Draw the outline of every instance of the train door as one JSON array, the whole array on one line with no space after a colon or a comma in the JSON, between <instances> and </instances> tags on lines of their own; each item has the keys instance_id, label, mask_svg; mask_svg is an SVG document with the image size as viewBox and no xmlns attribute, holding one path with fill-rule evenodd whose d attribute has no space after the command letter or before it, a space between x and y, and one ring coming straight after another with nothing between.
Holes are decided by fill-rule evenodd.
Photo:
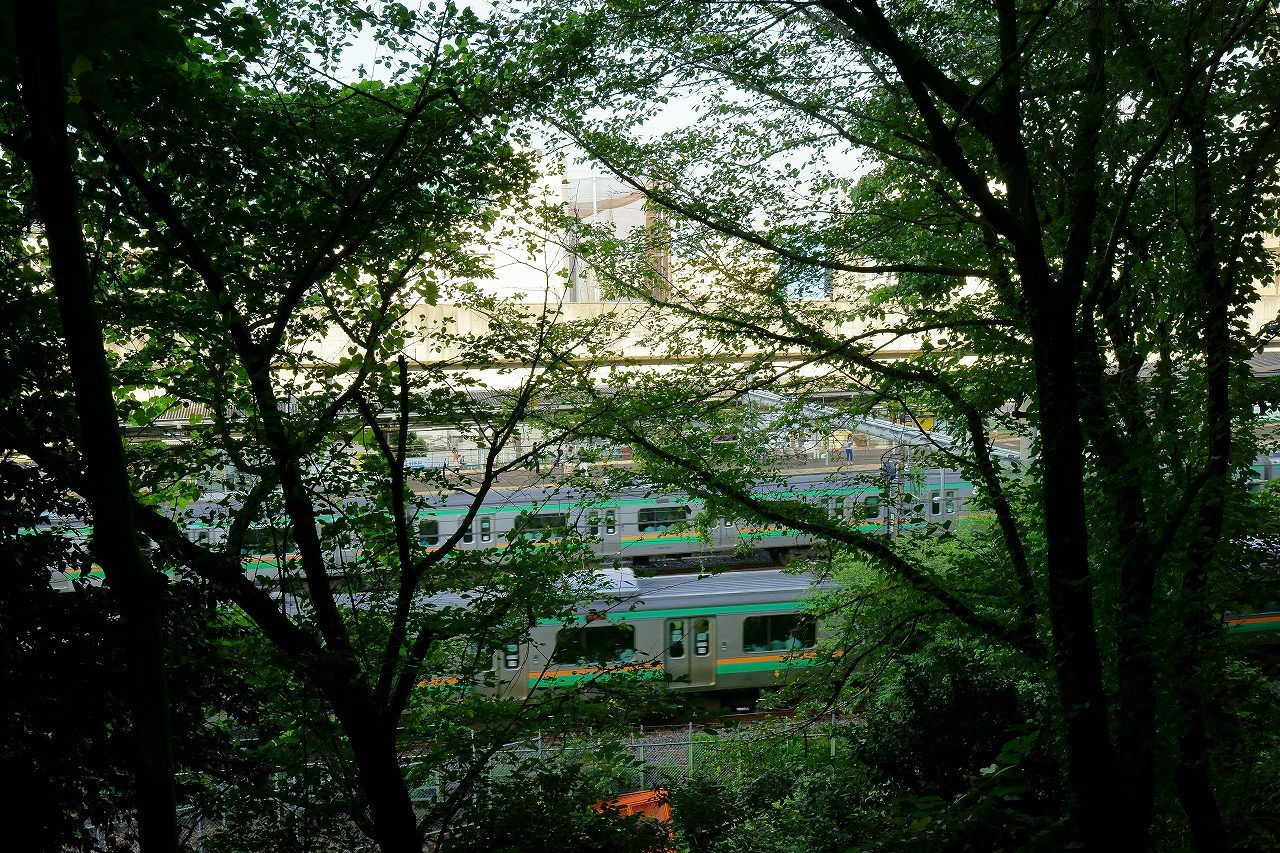
<instances>
[{"instance_id":1,"label":"train door","mask_svg":"<svg viewBox=\"0 0 1280 853\"><path fill-rule=\"evenodd\" d=\"M676 680L675 687L702 687L715 685L716 675L715 636L715 618L706 616L695 616L683 618L667 619L664 624L665 640L664 667L671 677Z\"/></svg>"},{"instance_id":2,"label":"train door","mask_svg":"<svg viewBox=\"0 0 1280 853\"><path fill-rule=\"evenodd\" d=\"M526 661L530 655L528 649L519 644L509 644L494 655L495 682L499 695L512 698L525 698L529 695Z\"/></svg>"},{"instance_id":3,"label":"train door","mask_svg":"<svg viewBox=\"0 0 1280 853\"><path fill-rule=\"evenodd\" d=\"M617 508L593 508L588 511L588 533L593 537L599 539L599 543L596 547L599 553L606 556L613 556L620 553L620 538L621 534Z\"/></svg>"}]
</instances>

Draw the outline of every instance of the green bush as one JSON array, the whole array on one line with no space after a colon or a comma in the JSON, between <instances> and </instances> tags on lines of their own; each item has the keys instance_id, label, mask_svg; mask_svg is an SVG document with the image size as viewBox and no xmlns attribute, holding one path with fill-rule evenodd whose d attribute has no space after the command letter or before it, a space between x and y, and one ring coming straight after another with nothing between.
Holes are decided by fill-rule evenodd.
<instances>
[{"instance_id":1,"label":"green bush","mask_svg":"<svg viewBox=\"0 0 1280 853\"><path fill-rule=\"evenodd\" d=\"M505 776L492 778L477 786L470 801L446 829L438 849L443 853L515 853L532 850L545 850L563 853L596 853L603 850L625 853L648 853L669 849L670 841L663 826L653 821L635 816L623 816L606 804L613 798L612 780L570 762L528 769Z\"/></svg>"},{"instance_id":2,"label":"green bush","mask_svg":"<svg viewBox=\"0 0 1280 853\"><path fill-rule=\"evenodd\" d=\"M834 758L826 747L802 751L800 738L729 741L717 753L725 759L670 792L676 838L691 853L758 853L788 851L1020 849L1056 843L1061 803L1052 746L1042 737L1044 704L1039 684L1013 658L968 641L943 636L892 660L864 712L864 724L845 725Z\"/></svg>"}]
</instances>

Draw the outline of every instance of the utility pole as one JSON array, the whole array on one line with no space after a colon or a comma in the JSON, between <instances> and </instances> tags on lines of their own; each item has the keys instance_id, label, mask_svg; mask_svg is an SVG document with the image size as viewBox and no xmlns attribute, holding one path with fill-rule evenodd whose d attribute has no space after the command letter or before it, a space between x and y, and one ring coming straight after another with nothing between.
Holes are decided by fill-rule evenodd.
<instances>
[{"instance_id":1,"label":"utility pole","mask_svg":"<svg viewBox=\"0 0 1280 853\"><path fill-rule=\"evenodd\" d=\"M883 504L885 512L885 536L892 537L896 535L895 529L897 512L896 507L895 485L898 474L898 467L891 457L887 456L882 459L881 471L882 481L884 485Z\"/></svg>"}]
</instances>

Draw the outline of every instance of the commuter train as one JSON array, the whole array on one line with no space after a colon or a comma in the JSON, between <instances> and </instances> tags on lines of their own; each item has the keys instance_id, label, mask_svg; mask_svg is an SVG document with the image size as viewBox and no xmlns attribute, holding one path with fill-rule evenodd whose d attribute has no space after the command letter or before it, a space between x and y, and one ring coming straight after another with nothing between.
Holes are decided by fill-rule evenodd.
<instances>
[{"instance_id":1,"label":"commuter train","mask_svg":"<svg viewBox=\"0 0 1280 853\"><path fill-rule=\"evenodd\" d=\"M653 493L630 487L598 502L587 502L576 492L534 487L490 491L458 542L462 549L504 548L515 537L545 537L573 529L589 537L596 555L639 564L653 558L733 551L744 547L759 548L778 556L810 545L813 537L784 527L726 519L706 520L696 529L690 524L703 509L702 502L677 493ZM972 485L954 471L931 467L903 486L869 478L866 473L795 473L775 485L758 489L761 498L809 502L866 532L886 531L887 525L955 521L968 516ZM444 495L424 494L416 496L415 524L420 545L431 549L459 530L472 500L469 495L454 493Z\"/></svg>"},{"instance_id":2,"label":"commuter train","mask_svg":"<svg viewBox=\"0 0 1280 853\"><path fill-rule=\"evenodd\" d=\"M1243 593L1251 599L1238 605L1237 612L1229 613L1224 618L1227 635L1249 643L1272 646L1269 658L1278 659L1275 646L1280 646L1280 532L1270 532L1236 541L1239 551L1239 569L1244 575Z\"/></svg>"},{"instance_id":3,"label":"commuter train","mask_svg":"<svg viewBox=\"0 0 1280 853\"><path fill-rule=\"evenodd\" d=\"M767 561L778 562L812 544L813 537L785 527L725 518L692 524L703 509L702 502L677 493L661 493L633 487L620 489L606 499L588 499L578 491L551 484L518 488L495 488L489 491L457 544L461 550L506 549L516 538L553 540L557 535L577 530L599 559L639 565L655 559L759 550ZM973 515L969 508L973 486L954 471L932 467L905 483L890 483L864 472L799 472L758 490L760 497L808 502L864 532L892 532L890 528L927 522L958 521ZM437 547L461 527L473 498L457 491L442 494L423 492L414 495L410 512L418 544L427 550ZM270 585L295 553L286 527L260 524L246 531L241 545L241 561L254 579ZM226 538L225 526L191 521L186 532L195 541L218 549ZM212 501L194 501L186 510L192 519L216 518L223 510ZM331 556L335 571L359 559L359 548L335 548Z\"/></svg>"},{"instance_id":4,"label":"commuter train","mask_svg":"<svg viewBox=\"0 0 1280 853\"><path fill-rule=\"evenodd\" d=\"M514 537L553 537L557 532L575 530L590 537L595 555L638 565L655 558L730 552L744 548L762 549L778 559L812 544L812 536L786 527L726 519L705 520L696 530L690 523L703 509L702 502L677 493L654 493L635 488L620 490L607 499L588 503L577 493L548 486L490 491L458 542L462 549L505 548ZM759 497L806 502L822 508L831 516L866 533L892 532L891 527L962 521L989 514L972 507L973 485L956 471L930 467L896 484L867 472L807 472L790 474L784 481L757 489ZM433 548L451 536L463 523L472 499L469 495L421 493L415 496L415 528L420 546ZM1249 488L1258 489L1280 477L1280 456L1262 458L1254 464Z\"/></svg>"},{"instance_id":5,"label":"commuter train","mask_svg":"<svg viewBox=\"0 0 1280 853\"><path fill-rule=\"evenodd\" d=\"M553 538L557 532L575 530L586 536L591 550L602 560L639 566L656 559L732 553L752 549L764 552L767 559L779 562L811 545L814 537L788 528L733 519L706 520L696 528L690 524L703 510L701 502L677 493L655 493L636 488L621 489L607 499L589 500L576 491L550 485L490 490L457 544L463 550L504 549L517 537ZM972 507L973 485L955 471L931 467L904 481L892 484L867 472L795 472L776 484L758 489L761 497L802 501L821 507L832 516L867 533L893 532L893 528L927 523L962 522L981 514ZM420 547L435 548L457 531L465 518L472 498L459 492L442 494L424 492L414 495L412 511L414 530ZM286 529L259 525L247 531L240 554L247 573L265 583L273 583L294 552ZM1258 488L1280 478L1280 455L1255 461L1250 487ZM226 537L223 527L195 522L188 526L189 536L217 548ZM334 550L335 569L359 559L358 549ZM188 508L195 517L214 516L218 507L197 502ZM54 585L65 585L69 580L58 576Z\"/></svg>"},{"instance_id":6,"label":"commuter train","mask_svg":"<svg viewBox=\"0 0 1280 853\"><path fill-rule=\"evenodd\" d=\"M493 679L481 692L522 699L534 691L567 686L591 686L624 673L663 679L669 689L680 692L746 696L796 677L816 660L820 625L802 609L804 601L815 588L816 578L806 574L791 574L775 569L734 572L712 575L675 575L638 578L629 568L601 571L609 579L608 600L594 602L567 621L544 620L532 629L528 643L510 645L496 653L492 662Z\"/></svg>"}]
</instances>

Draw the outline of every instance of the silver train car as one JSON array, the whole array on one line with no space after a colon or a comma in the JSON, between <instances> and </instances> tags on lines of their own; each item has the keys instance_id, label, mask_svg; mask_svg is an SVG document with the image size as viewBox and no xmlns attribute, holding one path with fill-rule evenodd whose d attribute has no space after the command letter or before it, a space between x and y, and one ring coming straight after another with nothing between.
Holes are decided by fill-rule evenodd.
<instances>
[{"instance_id":1,"label":"silver train car","mask_svg":"<svg viewBox=\"0 0 1280 853\"><path fill-rule=\"evenodd\" d=\"M815 577L772 570L741 571L708 576L688 575L637 577L627 568L611 571L610 601L596 601L567 622L543 621L532 630L529 642L504 648L495 654L492 664L493 680L483 691L519 699L536 691L559 687L592 685L625 673L661 678L673 691L695 693L747 692L776 686L802 673L814 658L820 627L801 607L814 588Z\"/></svg>"},{"instance_id":2,"label":"silver train car","mask_svg":"<svg viewBox=\"0 0 1280 853\"><path fill-rule=\"evenodd\" d=\"M547 537L557 531L576 530L590 539L590 547L599 558L641 566L652 559L675 558L757 549L778 562L812 544L812 537L794 530L721 518L697 531L688 523L703 511L701 502L680 494L622 490L607 500L589 501L577 492L551 486L492 490L458 542L461 549L502 549L518 536ZM892 486L867 471L793 473L781 482L760 490L761 495L810 502L868 533L888 532L890 525L965 521L983 515L972 508L973 486L954 470L931 468ZM471 499L463 493L421 493L414 496L414 527L420 547L437 547L461 526ZM258 525L247 532L241 556L247 573L265 583L275 583L294 553L286 530ZM1256 459L1248 485L1254 491L1280 480L1280 454ZM218 548L226 536L222 526L192 523L186 532L195 541ZM335 571L360 558L358 547L334 549L332 558ZM195 517L219 515L218 504L199 500L189 507ZM81 574L51 573L51 584L66 589ZM88 534L73 519L58 525L78 538ZM102 573L94 568L89 577L100 579Z\"/></svg>"},{"instance_id":3,"label":"silver train car","mask_svg":"<svg viewBox=\"0 0 1280 853\"><path fill-rule=\"evenodd\" d=\"M556 532L575 531L592 539L592 549L599 557L640 564L653 557L675 557L758 548L777 558L812 544L812 536L778 526L749 523L735 519L715 519L697 531L689 523L704 510L701 502L677 493L655 493L632 489L620 491L608 500L589 502L578 493L562 489L533 487L491 491L462 535L458 546L464 549L504 548L517 536L554 537ZM870 478L866 472L792 474L783 481L758 491L762 496L809 502L868 532L884 531L888 524L956 521L973 515L968 508L973 486L954 471L932 467L913 480L886 490L886 484ZM471 499L467 494L421 494L415 497L415 524L420 546L431 549L450 537L463 524Z\"/></svg>"}]
</instances>

